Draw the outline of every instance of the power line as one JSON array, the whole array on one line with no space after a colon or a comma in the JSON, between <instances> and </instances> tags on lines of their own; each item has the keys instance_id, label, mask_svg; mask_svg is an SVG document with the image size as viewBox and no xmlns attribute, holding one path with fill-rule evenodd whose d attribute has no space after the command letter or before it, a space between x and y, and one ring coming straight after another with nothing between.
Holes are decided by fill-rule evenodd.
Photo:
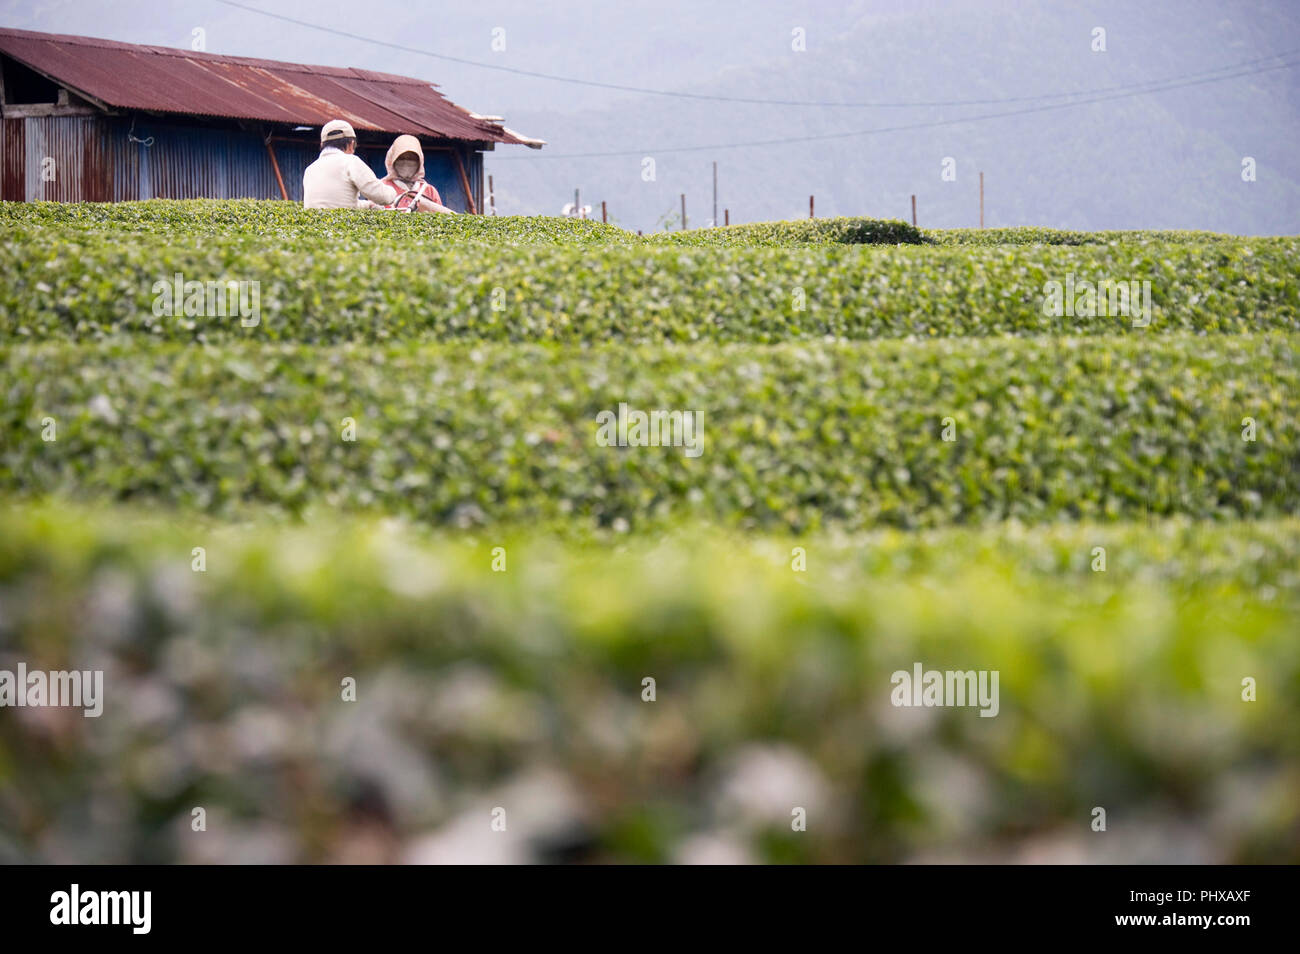
<instances>
[{"instance_id":1,"label":"power line","mask_svg":"<svg viewBox=\"0 0 1300 954\"><path fill-rule=\"evenodd\" d=\"M1293 55L1300 49L1289 50L1242 62L1162 79L1084 90L999 98L918 101L864 101L856 102L770 99L687 92L611 83L528 70L425 50L329 27L230 0L216 0L224 5L349 39L454 63L527 77L615 91L693 100L754 105L844 108L914 108L1004 104L1018 102L1032 102L1121 91L1209 75Z\"/></svg>"},{"instance_id":2,"label":"power line","mask_svg":"<svg viewBox=\"0 0 1300 954\"><path fill-rule=\"evenodd\" d=\"M1282 69L1290 69L1300 65L1298 61L1223 76L1167 85L1158 89L1132 91L1067 102L971 116L954 119L913 123L863 130L752 141L675 147L657 147L642 149L586 153L548 154L542 153L526 156L492 156L492 162L523 161L533 159L564 159L659 155L667 153L674 153L794 144L942 127L1049 111L1212 83Z\"/></svg>"}]
</instances>

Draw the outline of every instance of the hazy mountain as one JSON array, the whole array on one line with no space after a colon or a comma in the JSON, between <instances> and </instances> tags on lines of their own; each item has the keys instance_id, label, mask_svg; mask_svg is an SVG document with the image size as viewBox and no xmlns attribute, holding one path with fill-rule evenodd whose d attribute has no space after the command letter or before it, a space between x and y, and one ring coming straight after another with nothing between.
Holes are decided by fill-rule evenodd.
<instances>
[{"instance_id":1,"label":"hazy mountain","mask_svg":"<svg viewBox=\"0 0 1300 954\"><path fill-rule=\"evenodd\" d=\"M719 163L719 204L737 221L805 216L813 193L819 214L910 215L910 194L917 194L921 224L952 227L979 223L978 172L985 171L986 225L1034 224L1076 228L1179 227L1253 233L1300 233L1300 102L1297 70L1276 70L1162 92L1053 109L1040 100L954 107L846 109L745 105L640 96L599 110L514 110L511 122L549 140L549 159L504 152L490 160L501 210L557 210L580 185L584 202L606 200L614 217L629 227L650 228L687 193L689 222L702 225L711 216L712 160ZM1003 5L996 16L979 4L944 4L896 15L868 15L838 35L822 36L810 27L807 53L788 51L754 66L729 68L689 91L746 97L854 101L998 100L1072 90L1093 90L1198 73L1300 47L1300 7L1240 12L1230 4L1092 5L1090 11L1028 3ZM1024 110L1040 111L942 127L818 140L812 137ZM789 144L674 152L673 147L790 139ZM1107 52L1090 50L1093 26L1106 27ZM1242 158L1256 159L1257 182L1242 182ZM656 182L642 181L642 157L655 158ZM625 152L618 157L561 159L566 153ZM941 179L944 157L955 159L956 181Z\"/></svg>"}]
</instances>

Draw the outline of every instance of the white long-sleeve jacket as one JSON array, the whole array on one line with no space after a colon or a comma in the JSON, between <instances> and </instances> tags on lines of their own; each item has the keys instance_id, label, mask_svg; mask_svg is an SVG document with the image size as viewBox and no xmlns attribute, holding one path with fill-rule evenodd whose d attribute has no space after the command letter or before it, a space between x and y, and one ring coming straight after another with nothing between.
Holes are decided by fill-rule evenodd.
<instances>
[{"instance_id":1,"label":"white long-sleeve jacket","mask_svg":"<svg viewBox=\"0 0 1300 954\"><path fill-rule=\"evenodd\" d=\"M304 208L356 208L358 193L380 206L395 202L398 194L389 186L381 181L361 158L328 145L321 152L319 157L306 168L303 175L304 197Z\"/></svg>"}]
</instances>

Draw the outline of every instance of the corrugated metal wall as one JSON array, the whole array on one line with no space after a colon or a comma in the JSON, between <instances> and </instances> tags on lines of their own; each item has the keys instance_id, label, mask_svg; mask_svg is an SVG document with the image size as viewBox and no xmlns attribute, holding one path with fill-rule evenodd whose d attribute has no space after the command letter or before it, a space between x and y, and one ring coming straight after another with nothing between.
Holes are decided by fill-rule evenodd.
<instances>
[{"instance_id":1,"label":"corrugated metal wall","mask_svg":"<svg viewBox=\"0 0 1300 954\"><path fill-rule=\"evenodd\" d=\"M301 203L303 195L303 174L307 166L319 156L319 148L311 144L277 142L273 143L278 164L290 199Z\"/></svg>"},{"instance_id":2,"label":"corrugated metal wall","mask_svg":"<svg viewBox=\"0 0 1300 954\"><path fill-rule=\"evenodd\" d=\"M62 116L6 119L2 190L5 199L33 201L119 201L147 198L245 197L266 198L280 197L264 144L254 133L137 122L133 128L130 121L118 117Z\"/></svg>"},{"instance_id":3,"label":"corrugated metal wall","mask_svg":"<svg viewBox=\"0 0 1300 954\"><path fill-rule=\"evenodd\" d=\"M122 167L113 169L115 188L128 189L132 179L136 184L134 198L280 198L280 193L264 142L258 134L250 131L156 124L137 121L133 130L127 121L114 118L105 127L105 137L125 150Z\"/></svg>"},{"instance_id":4,"label":"corrugated metal wall","mask_svg":"<svg viewBox=\"0 0 1300 954\"><path fill-rule=\"evenodd\" d=\"M5 118L0 124L0 199L8 201L24 201L26 197L25 119Z\"/></svg>"},{"instance_id":5,"label":"corrugated metal wall","mask_svg":"<svg viewBox=\"0 0 1300 954\"><path fill-rule=\"evenodd\" d=\"M457 168L454 156L450 152L434 151L426 155L426 179L437 188L446 206L460 212L468 212L468 204L465 199L464 190Z\"/></svg>"},{"instance_id":6,"label":"corrugated metal wall","mask_svg":"<svg viewBox=\"0 0 1300 954\"><path fill-rule=\"evenodd\" d=\"M35 117L5 121L23 124L24 181L22 198L27 201L100 201L114 197L108 192L105 172L112 159L105 152L106 143L99 130L100 120L96 117Z\"/></svg>"},{"instance_id":7,"label":"corrugated metal wall","mask_svg":"<svg viewBox=\"0 0 1300 954\"><path fill-rule=\"evenodd\" d=\"M466 163L467 173L475 200L475 206L478 213L485 214L484 195L484 168L483 153L476 150L468 150L469 158Z\"/></svg>"},{"instance_id":8,"label":"corrugated metal wall","mask_svg":"<svg viewBox=\"0 0 1300 954\"><path fill-rule=\"evenodd\" d=\"M123 117L61 116L57 117L6 118L0 125L0 197L13 201L122 201L146 198L280 198L280 192L263 137L254 131L176 125ZM470 210L453 154L430 146L426 156L426 175L449 207L461 212ZM289 199L302 201L302 172L319 154L315 144L277 141L273 145ZM468 146L454 146L460 153L476 202L481 208L482 154ZM385 175L383 149L363 149L361 154L380 177Z\"/></svg>"}]
</instances>

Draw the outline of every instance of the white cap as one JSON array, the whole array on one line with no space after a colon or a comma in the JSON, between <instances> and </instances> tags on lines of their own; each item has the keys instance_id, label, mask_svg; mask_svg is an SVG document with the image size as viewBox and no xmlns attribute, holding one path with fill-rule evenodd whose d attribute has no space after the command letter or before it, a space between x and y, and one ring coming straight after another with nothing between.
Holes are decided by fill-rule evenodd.
<instances>
[{"instance_id":1,"label":"white cap","mask_svg":"<svg viewBox=\"0 0 1300 954\"><path fill-rule=\"evenodd\" d=\"M337 119L324 124L321 131L321 143L329 142L327 141L355 138L355 132L352 126L345 120Z\"/></svg>"}]
</instances>

